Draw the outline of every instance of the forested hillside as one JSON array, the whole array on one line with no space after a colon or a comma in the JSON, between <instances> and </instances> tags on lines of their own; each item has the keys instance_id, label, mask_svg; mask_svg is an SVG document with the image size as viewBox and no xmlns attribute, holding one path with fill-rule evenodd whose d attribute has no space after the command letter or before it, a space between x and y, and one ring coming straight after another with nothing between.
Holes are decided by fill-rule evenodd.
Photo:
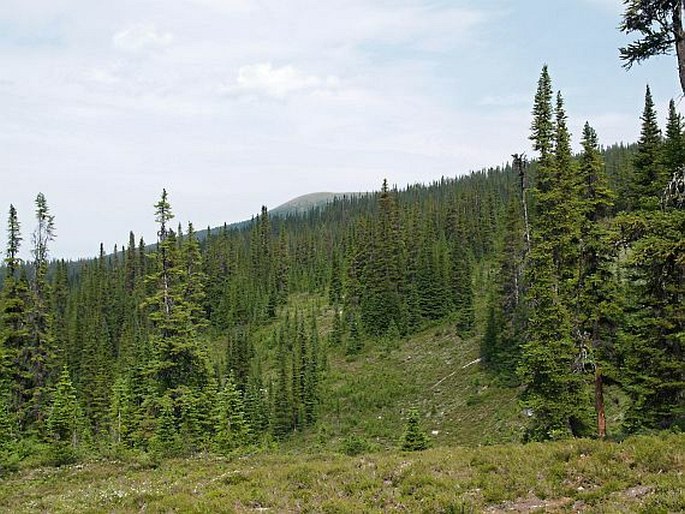
<instances>
[{"instance_id":1,"label":"forested hillside","mask_svg":"<svg viewBox=\"0 0 685 514\"><path fill-rule=\"evenodd\" d=\"M349 428L348 443L364 445L364 427L345 419L335 377L349 363L365 363L373 355L387 355L432 325L455 332L450 344L480 347L480 364L490 378L519 396L527 418L523 440L542 440L607 434L604 389L610 387L626 400L611 434L684 427L683 343L685 268L682 164L685 160L683 121L672 101L662 136L650 91L646 91L639 142L601 150L596 132L587 123L581 136L582 154L573 156L562 94L554 95L549 74L544 67L535 96L531 136L535 160L515 154L513 164L398 190L384 181L378 193L340 197L300 215L272 218L265 207L249 225L213 230L200 243L192 225L174 228L171 201L165 190L153 208L159 236L153 251L131 232L126 248L100 249L100 258L74 263L48 261L56 222L42 193L36 198L36 226L30 238L32 261L22 263L18 249L27 238L10 206L2 301L0 445L3 462L10 464L35 456L60 464L91 454L132 449L160 456L188 455L200 451L227 452L317 432L337 409L336 420ZM388 430L400 438L405 407ZM417 420L428 413L416 411L408 418Z\"/></svg>"}]
</instances>

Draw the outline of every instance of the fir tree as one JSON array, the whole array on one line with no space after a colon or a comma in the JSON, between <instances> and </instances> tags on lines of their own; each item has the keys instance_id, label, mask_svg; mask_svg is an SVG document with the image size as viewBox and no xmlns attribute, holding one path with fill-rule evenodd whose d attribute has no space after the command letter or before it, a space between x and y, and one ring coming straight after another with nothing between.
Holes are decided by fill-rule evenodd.
<instances>
[{"instance_id":1,"label":"fir tree","mask_svg":"<svg viewBox=\"0 0 685 514\"><path fill-rule=\"evenodd\" d=\"M669 177L685 165L685 143L684 124L682 115L676 109L674 100L671 99L669 103L668 117L666 127L663 154L665 167Z\"/></svg>"},{"instance_id":2,"label":"fir tree","mask_svg":"<svg viewBox=\"0 0 685 514\"><path fill-rule=\"evenodd\" d=\"M530 138L533 142L533 150L540 152L540 162L541 166L546 166L549 164L548 159L552 156L554 128L552 103L553 93L551 79L548 70L547 65L544 65L540 75L534 101L533 114L533 119L531 127L531 134ZM542 181L541 189L545 190L545 185Z\"/></svg>"},{"instance_id":3,"label":"fir tree","mask_svg":"<svg viewBox=\"0 0 685 514\"><path fill-rule=\"evenodd\" d=\"M419 414L417 410L414 409L409 412L405 429L401 443L401 449L405 451L419 451L427 449L429 441L427 435L421 430Z\"/></svg>"},{"instance_id":4,"label":"fir tree","mask_svg":"<svg viewBox=\"0 0 685 514\"><path fill-rule=\"evenodd\" d=\"M649 86L646 87L644 110L641 117L642 124L640 137L637 146L637 152L633 161L634 169L634 175L629 192L629 198L630 206L634 209L654 210L658 208L659 196L665 183L666 176L662 167L662 153L663 147L661 133L659 128L654 104Z\"/></svg>"},{"instance_id":5,"label":"fir tree","mask_svg":"<svg viewBox=\"0 0 685 514\"><path fill-rule=\"evenodd\" d=\"M25 423L41 431L47 409L50 383L55 379L57 358L52 331L52 318L49 306L49 285L47 280L49 244L55 238L54 217L50 212L43 194L39 193L35 199L37 225L33 234L33 276L28 314L29 344L22 349L20 358L25 364L26 385L24 389L27 409L24 416Z\"/></svg>"},{"instance_id":6,"label":"fir tree","mask_svg":"<svg viewBox=\"0 0 685 514\"><path fill-rule=\"evenodd\" d=\"M242 397L231 375L229 375L223 388L218 395L216 404L215 423L215 433L214 440L216 448L221 452L229 452L249 442L250 434L249 426L247 421Z\"/></svg>"},{"instance_id":7,"label":"fir tree","mask_svg":"<svg viewBox=\"0 0 685 514\"><path fill-rule=\"evenodd\" d=\"M552 121L552 110L542 107L551 105L551 90L547 69L543 67L536 102L532 136L534 147L541 152L535 190L535 215L532 227L532 241L527 270L527 307L529 311L527 329L527 340L522 347L522 356L518 371L524 386L524 404L534 413L528 428L528 437L537 440L584 434L587 414L583 382L573 368L579 351L572 337L572 297L577 281L577 244L581 219L578 207L578 190L570 153L570 136L566 128L566 118L561 95L557 95L556 122ZM541 126L553 127L552 134L534 129ZM553 144L554 153L545 154L550 144Z\"/></svg>"},{"instance_id":8,"label":"fir tree","mask_svg":"<svg viewBox=\"0 0 685 514\"><path fill-rule=\"evenodd\" d=\"M201 442L203 422L210 416L212 379L207 358L198 338L198 329L202 323L198 319L199 307L196 302L202 295L201 283L194 275L194 270L201 270L201 263L195 261L197 254L194 239L187 238L180 249L174 233L167 230L166 225L173 216L166 192L163 191L161 200L156 204L156 219L160 226L156 268L146 279L154 287L153 294L144 302L150 309L149 319L154 328L151 337L152 357L148 366L148 373L152 380L157 398L164 400L159 406L167 410L163 415L174 417L174 426L178 434L184 432L186 448L192 449ZM165 419L164 436L157 437L161 441L170 440L170 419Z\"/></svg>"},{"instance_id":9,"label":"fir tree","mask_svg":"<svg viewBox=\"0 0 685 514\"><path fill-rule=\"evenodd\" d=\"M632 246L630 255L625 264L628 277L628 301L626 326L621 339L620 363L623 383L632 401L626 416L626 425L629 431L644 429L660 429L678 426L682 429L685 425L685 360L683 356L683 337L685 333L685 315L682 306L685 302L685 271L682 248L685 225L685 209L668 208L638 217L622 218L623 230L636 231L640 236Z\"/></svg>"},{"instance_id":10,"label":"fir tree","mask_svg":"<svg viewBox=\"0 0 685 514\"><path fill-rule=\"evenodd\" d=\"M72 384L69 369L65 365L58 380L46 426L48 438L52 449L54 462L59 465L72 462L76 457L76 451L82 441L83 433L83 423L81 411L77 401L76 392Z\"/></svg>"},{"instance_id":11,"label":"fir tree","mask_svg":"<svg viewBox=\"0 0 685 514\"><path fill-rule=\"evenodd\" d=\"M606 434L606 416L604 406L603 384L606 375L612 376L612 365L615 360L613 343L615 339L620 311L618 305L616 280L613 273L615 253L612 234L608 225L608 217L612 208L614 195L608 187L608 181L600 153L596 131L586 122L583 132L582 146L583 150L579 168L580 174L581 204L583 212L583 223L581 229L581 254L577 303L575 307L577 330L581 345L589 344L584 350L590 353L589 358L594 377L595 410L597 417L597 434L602 439ZM587 371L585 362L579 362L578 371Z\"/></svg>"}]
</instances>

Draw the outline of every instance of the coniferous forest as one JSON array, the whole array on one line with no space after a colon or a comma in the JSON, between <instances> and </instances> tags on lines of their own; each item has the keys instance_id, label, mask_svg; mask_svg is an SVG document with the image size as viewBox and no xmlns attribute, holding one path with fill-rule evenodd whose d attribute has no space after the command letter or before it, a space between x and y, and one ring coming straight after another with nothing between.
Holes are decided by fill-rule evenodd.
<instances>
[{"instance_id":1,"label":"coniferous forest","mask_svg":"<svg viewBox=\"0 0 685 514\"><path fill-rule=\"evenodd\" d=\"M0 475L40 465L60 466L109 458L158 466L170 458L332 451L355 455L380 451L415 452L436 444L428 433L442 405L432 411L422 398L439 386L449 391L454 375L478 367L477 392L490 387L510 399L508 408L497 412L513 429L499 438L448 439L446 447L507 442L584 441L587 454L636 435L656 434L656 442L685 429L685 123L674 98L666 113L658 112L648 85L634 121L641 128L638 141L605 146L589 119L580 134L570 134L565 99L545 65L531 94L530 148L521 148L506 165L401 188L383 181L378 192L338 196L303 213L273 215L264 207L250 222L203 229L174 223L173 190L150 200L150 213L157 225L157 241L146 241L132 231L124 245L100 249L97 258L74 261L50 260L50 250L59 226L43 193L36 195L34 225L20 225L15 207L8 207L0 299ZM395 365L389 357L403 351L417 360L416 346L428 334L449 337L449 345L473 348L476 361L453 363L454 373L437 376L433 388L402 398L385 433L376 433L367 420L350 418L382 412L383 398L364 411L346 411L340 400L347 394L363 397L382 385L356 380L355 374L370 362L379 368ZM640 31L646 21L628 7L622 31ZM480 420L468 415L482 400L474 396L463 405L463 416L478 432ZM629 64L651 56L644 46L623 49ZM670 440L678 447L673 468L683 465L682 438ZM492 457L472 455L474 470ZM676 511L682 492L663 511ZM480 505L506 499L495 495Z\"/></svg>"}]
</instances>

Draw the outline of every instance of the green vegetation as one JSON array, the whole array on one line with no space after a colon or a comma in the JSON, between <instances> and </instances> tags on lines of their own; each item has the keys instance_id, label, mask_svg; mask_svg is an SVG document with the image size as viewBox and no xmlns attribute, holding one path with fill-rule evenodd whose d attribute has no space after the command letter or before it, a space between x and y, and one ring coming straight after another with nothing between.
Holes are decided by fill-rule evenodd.
<instances>
[{"instance_id":1,"label":"green vegetation","mask_svg":"<svg viewBox=\"0 0 685 514\"><path fill-rule=\"evenodd\" d=\"M157 465L146 460L96 461L59 468L42 468L23 471L0 482L0 510L18 513L44 511L59 513L112 512L254 512L260 510L278 512L382 512L397 511L420 512L525 512L533 510L556 512L583 510L598 512L678 512L685 503L685 483L682 473L685 463L685 438L681 435L633 437L618 444L584 439L553 443L520 445L516 444L478 448L455 447L431 449L420 452L384 452L350 457L337 454L308 454L273 452L224 458L211 456L180 460L169 460Z\"/></svg>"},{"instance_id":2,"label":"green vegetation","mask_svg":"<svg viewBox=\"0 0 685 514\"><path fill-rule=\"evenodd\" d=\"M14 207L10 206L0 316L0 508L57 511L242 511L259 509L360 512L398 510L441 512L520 510L676 511L683 506L685 402L685 244L685 137L683 120L671 101L663 138L651 91L647 87L638 144L600 150L598 135L588 122L582 131L582 154L574 156L563 94L555 91L545 65L535 95L530 138L538 157L533 163L516 154L512 164L400 190L384 181L378 194L313 199L313 208L275 218L265 207L250 223L207 231L200 241L192 224L172 229L172 209L166 189L153 209L159 236L153 248L130 233L128 246L78 263L49 262L49 245L55 236L55 221L42 194L38 194L31 263L20 261L21 230ZM626 29L632 21L649 2L627 2Z\"/></svg>"}]
</instances>

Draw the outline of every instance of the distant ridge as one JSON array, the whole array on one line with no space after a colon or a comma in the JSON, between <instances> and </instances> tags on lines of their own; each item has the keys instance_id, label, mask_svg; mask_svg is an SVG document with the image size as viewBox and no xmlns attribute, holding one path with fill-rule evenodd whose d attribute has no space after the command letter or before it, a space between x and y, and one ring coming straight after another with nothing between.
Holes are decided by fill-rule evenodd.
<instances>
[{"instance_id":1,"label":"distant ridge","mask_svg":"<svg viewBox=\"0 0 685 514\"><path fill-rule=\"evenodd\" d=\"M348 197L348 198L360 195L361 193L351 193L316 192L303 195L295 198L269 211L272 216L286 217L295 214L303 214L314 208L320 207L332 202L336 198Z\"/></svg>"},{"instance_id":2,"label":"distant ridge","mask_svg":"<svg viewBox=\"0 0 685 514\"><path fill-rule=\"evenodd\" d=\"M302 215L315 208L322 207L336 199L345 197L350 198L366 194L361 192L345 192L341 193L327 192L316 192L299 196L284 203L268 211L270 216L284 218L291 216ZM249 227L252 220L245 220L232 223L226 225L228 229L243 229ZM207 236L208 229L203 229L196 233L199 240L204 240ZM217 226L209 229L213 235L221 230L223 226Z\"/></svg>"}]
</instances>

